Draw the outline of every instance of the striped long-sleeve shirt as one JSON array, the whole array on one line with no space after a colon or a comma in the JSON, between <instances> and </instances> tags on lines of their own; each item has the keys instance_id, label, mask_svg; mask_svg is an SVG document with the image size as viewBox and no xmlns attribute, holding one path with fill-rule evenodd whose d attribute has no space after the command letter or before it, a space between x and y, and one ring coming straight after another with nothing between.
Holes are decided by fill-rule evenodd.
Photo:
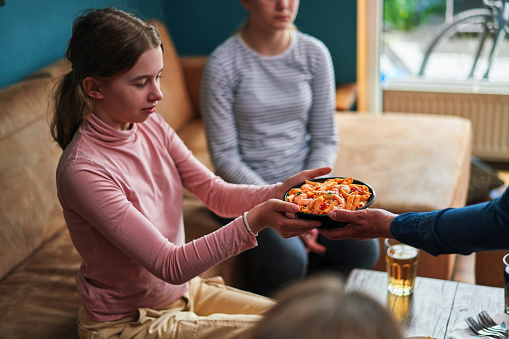
<instances>
[{"instance_id":1,"label":"striped long-sleeve shirt","mask_svg":"<svg viewBox=\"0 0 509 339\"><path fill-rule=\"evenodd\" d=\"M248 47L239 34L230 37L211 54L204 73L201 91L201 104L209 148L216 173L228 182L262 185L282 181L301 170L325 166L333 166L337 154L338 136L334 121L335 97L334 71L329 51L321 41L302 32L294 31L288 48L281 54L274 56L261 55Z\"/></svg>"}]
</instances>

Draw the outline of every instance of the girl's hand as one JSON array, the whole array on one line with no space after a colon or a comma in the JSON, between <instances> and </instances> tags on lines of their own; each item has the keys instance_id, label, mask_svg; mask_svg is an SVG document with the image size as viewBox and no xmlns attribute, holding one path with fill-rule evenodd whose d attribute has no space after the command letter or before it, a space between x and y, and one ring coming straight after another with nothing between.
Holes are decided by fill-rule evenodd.
<instances>
[{"instance_id":1,"label":"girl's hand","mask_svg":"<svg viewBox=\"0 0 509 339\"><path fill-rule=\"evenodd\" d=\"M249 226L255 234L267 227L270 227L277 231L283 238L288 238L300 235L322 225L319 221L291 218L287 214L292 215L299 211L299 207L294 204L275 199L271 199L256 206L248 212L246 216Z\"/></svg>"},{"instance_id":2,"label":"girl's hand","mask_svg":"<svg viewBox=\"0 0 509 339\"><path fill-rule=\"evenodd\" d=\"M312 252L317 254L321 256L324 256L326 251L326 247L318 243L317 240L319 233L317 229L314 229L301 235L300 236L306 247L306 252Z\"/></svg>"},{"instance_id":3,"label":"girl's hand","mask_svg":"<svg viewBox=\"0 0 509 339\"><path fill-rule=\"evenodd\" d=\"M276 192L276 198L283 200L284 194L291 188L305 181L331 173L332 169L331 167L323 167L319 168L310 170L305 170L294 175L290 177L283 183L278 185Z\"/></svg>"}]
</instances>

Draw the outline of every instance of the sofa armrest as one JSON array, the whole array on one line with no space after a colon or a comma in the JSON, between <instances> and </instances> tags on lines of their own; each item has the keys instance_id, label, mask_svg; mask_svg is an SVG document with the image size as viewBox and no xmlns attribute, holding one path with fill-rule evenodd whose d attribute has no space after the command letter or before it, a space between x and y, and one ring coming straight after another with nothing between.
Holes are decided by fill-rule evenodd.
<instances>
[{"instance_id":1,"label":"sofa armrest","mask_svg":"<svg viewBox=\"0 0 509 339\"><path fill-rule=\"evenodd\" d=\"M199 115L201 111L199 96L201 80L208 56L185 56L179 58L182 66L185 81L188 92L195 112Z\"/></svg>"},{"instance_id":2,"label":"sofa armrest","mask_svg":"<svg viewBox=\"0 0 509 339\"><path fill-rule=\"evenodd\" d=\"M353 110L355 104L357 100L357 87L356 83L345 84L337 85L336 92L336 110L341 111L348 111Z\"/></svg>"}]
</instances>

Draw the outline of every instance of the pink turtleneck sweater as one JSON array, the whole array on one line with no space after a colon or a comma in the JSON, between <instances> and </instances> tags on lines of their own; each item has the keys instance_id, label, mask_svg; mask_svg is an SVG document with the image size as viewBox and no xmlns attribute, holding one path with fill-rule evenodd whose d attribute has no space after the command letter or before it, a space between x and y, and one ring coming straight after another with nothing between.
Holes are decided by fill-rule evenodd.
<instances>
[{"instance_id":1,"label":"pink turtleneck sweater","mask_svg":"<svg viewBox=\"0 0 509 339\"><path fill-rule=\"evenodd\" d=\"M91 318L100 321L112 321L134 313L140 307L158 309L180 298L188 289L188 281L218 263L256 245L256 238L250 236L240 218L210 234L185 244L183 218L183 188L185 187L215 213L228 217L234 217L262 202L275 196L276 185L264 186L231 185L216 176L195 158L175 132L158 114L152 114L145 123L133 124L132 129L125 131L115 130L93 115L85 120L62 155L57 170L57 183L58 195L72 240L82 259L81 269L77 276L77 288L86 311Z\"/></svg>"}]
</instances>

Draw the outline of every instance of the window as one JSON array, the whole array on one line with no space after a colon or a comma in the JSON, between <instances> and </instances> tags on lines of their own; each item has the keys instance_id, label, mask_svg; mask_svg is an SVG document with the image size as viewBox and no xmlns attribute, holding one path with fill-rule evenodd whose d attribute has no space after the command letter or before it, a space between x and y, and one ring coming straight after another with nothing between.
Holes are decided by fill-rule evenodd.
<instances>
[{"instance_id":1,"label":"window","mask_svg":"<svg viewBox=\"0 0 509 339\"><path fill-rule=\"evenodd\" d=\"M389 112L425 113L462 116L471 120L473 133L472 154L484 160L509 162L509 53L509 0L381 0L358 0L358 49L357 54L358 110L373 113ZM493 60L489 59L490 48L484 48L477 58L475 43L482 38L485 32L487 42L484 47L489 47L494 35L499 37L497 48L493 50ZM433 40L445 40L441 47L431 48ZM426 70L422 71L426 54L430 54ZM493 19L492 10L497 11L499 21ZM477 68L472 72L473 60L477 60ZM487 65L492 65L487 73ZM448 31L442 27L449 27Z\"/></svg>"},{"instance_id":2,"label":"window","mask_svg":"<svg viewBox=\"0 0 509 339\"><path fill-rule=\"evenodd\" d=\"M509 75L509 2L474 0L383 0L383 30L381 37L380 69L382 81L386 78L393 79L419 77L426 79L449 80L486 79L493 82L501 82L508 81Z\"/></svg>"}]
</instances>

